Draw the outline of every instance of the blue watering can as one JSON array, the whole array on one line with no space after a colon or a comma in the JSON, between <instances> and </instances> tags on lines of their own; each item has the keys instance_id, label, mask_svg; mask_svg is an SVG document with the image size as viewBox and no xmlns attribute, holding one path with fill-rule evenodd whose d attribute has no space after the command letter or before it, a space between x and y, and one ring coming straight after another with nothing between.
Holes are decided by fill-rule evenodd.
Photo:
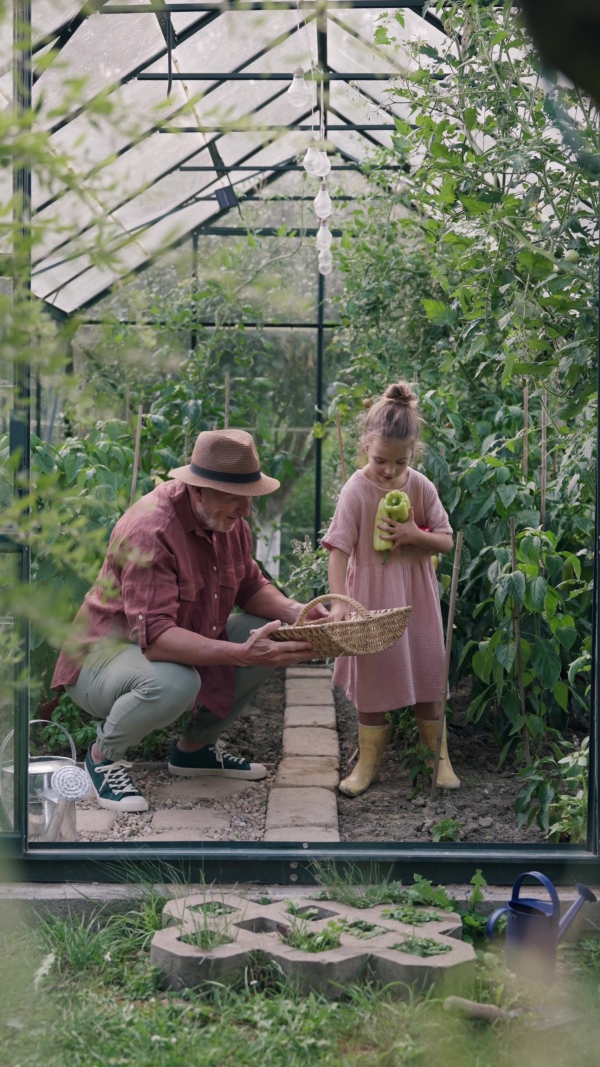
<instances>
[{"instance_id":1,"label":"blue watering can","mask_svg":"<svg viewBox=\"0 0 600 1067\"><path fill-rule=\"evenodd\" d=\"M532 871L521 874L515 881L509 903L493 912L486 925L486 934L491 939L494 935L496 923L501 915L507 914L507 924L505 949L506 963L509 970L523 977L535 980L552 980L555 970L558 944L585 902L598 900L593 892L581 884L577 885L579 896L561 920L559 898L555 887L547 877L539 872ZM520 897L519 893L523 882L527 877L535 879L547 889L551 901Z\"/></svg>"}]
</instances>

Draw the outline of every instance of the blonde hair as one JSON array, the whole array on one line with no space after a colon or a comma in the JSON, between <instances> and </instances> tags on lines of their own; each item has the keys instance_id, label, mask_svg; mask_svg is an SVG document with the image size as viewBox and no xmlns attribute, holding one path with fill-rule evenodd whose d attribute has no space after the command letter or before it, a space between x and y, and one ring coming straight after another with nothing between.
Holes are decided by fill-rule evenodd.
<instances>
[{"instance_id":1,"label":"blonde hair","mask_svg":"<svg viewBox=\"0 0 600 1067\"><path fill-rule=\"evenodd\" d=\"M407 381L403 379L387 387L384 395L371 401L361 419L361 435L359 445L360 451L365 452L371 438L378 437L388 440L411 440L416 448L419 441L422 421L416 410L418 398Z\"/></svg>"}]
</instances>

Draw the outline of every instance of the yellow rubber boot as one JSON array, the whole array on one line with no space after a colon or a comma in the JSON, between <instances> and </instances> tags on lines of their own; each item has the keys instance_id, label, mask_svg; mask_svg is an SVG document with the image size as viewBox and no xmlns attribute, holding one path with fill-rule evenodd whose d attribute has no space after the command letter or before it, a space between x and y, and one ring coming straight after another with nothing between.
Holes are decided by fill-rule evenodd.
<instances>
[{"instance_id":1,"label":"yellow rubber boot","mask_svg":"<svg viewBox=\"0 0 600 1067\"><path fill-rule=\"evenodd\" d=\"M440 788L453 789L459 789L461 782L453 771L448 752L447 745L446 721L444 720L437 784ZM416 718L421 743L435 753L437 741L438 720L420 719ZM434 760L427 760L427 766L433 768Z\"/></svg>"},{"instance_id":2,"label":"yellow rubber boot","mask_svg":"<svg viewBox=\"0 0 600 1067\"><path fill-rule=\"evenodd\" d=\"M347 796L354 797L362 794L377 777L385 750L391 734L391 725L375 726L366 726L359 723L359 759L357 765L349 776L340 783L339 788L340 792Z\"/></svg>"}]
</instances>

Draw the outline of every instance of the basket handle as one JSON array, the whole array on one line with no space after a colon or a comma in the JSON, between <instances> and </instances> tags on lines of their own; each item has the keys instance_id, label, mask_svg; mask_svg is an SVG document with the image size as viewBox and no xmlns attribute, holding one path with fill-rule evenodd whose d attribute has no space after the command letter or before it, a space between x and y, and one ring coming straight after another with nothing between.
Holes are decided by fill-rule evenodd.
<instances>
[{"instance_id":1,"label":"basket handle","mask_svg":"<svg viewBox=\"0 0 600 1067\"><path fill-rule=\"evenodd\" d=\"M315 598L304 606L298 616L295 625L299 626L303 625L310 610L317 604L333 600L339 600L353 607L363 620L370 618L370 612L362 605L355 600L345 595L339 594L329 593Z\"/></svg>"}]
</instances>

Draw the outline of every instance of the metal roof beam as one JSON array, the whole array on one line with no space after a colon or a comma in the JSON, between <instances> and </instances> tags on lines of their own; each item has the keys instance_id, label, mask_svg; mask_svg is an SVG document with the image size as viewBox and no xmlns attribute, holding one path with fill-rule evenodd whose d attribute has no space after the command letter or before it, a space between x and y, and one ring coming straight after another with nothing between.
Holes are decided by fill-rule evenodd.
<instances>
[{"instance_id":1,"label":"metal roof beam","mask_svg":"<svg viewBox=\"0 0 600 1067\"><path fill-rule=\"evenodd\" d=\"M101 14L131 14L149 13L156 14L157 10L166 11L172 13L250 11L297 10L297 0L232 0L222 0L217 4L213 2L198 2L187 3L142 4L114 4L102 10ZM313 11L320 12L332 9L349 9L384 10L411 9L420 12L428 0L397 0L391 3L387 0L302 0L302 11Z\"/></svg>"},{"instance_id":2,"label":"metal roof beam","mask_svg":"<svg viewBox=\"0 0 600 1067\"><path fill-rule=\"evenodd\" d=\"M194 81L213 81L223 83L230 81L244 81L274 80L290 82L293 74L289 71L280 73L260 72L243 72L217 73L202 73L192 72L173 75L171 80ZM362 73L358 72L348 73L340 73L328 70L324 72L315 70L315 82L338 80L346 82L377 80L389 80L400 77L401 71L377 73ZM139 74L136 80L159 81L168 80L168 74L151 72Z\"/></svg>"}]
</instances>

